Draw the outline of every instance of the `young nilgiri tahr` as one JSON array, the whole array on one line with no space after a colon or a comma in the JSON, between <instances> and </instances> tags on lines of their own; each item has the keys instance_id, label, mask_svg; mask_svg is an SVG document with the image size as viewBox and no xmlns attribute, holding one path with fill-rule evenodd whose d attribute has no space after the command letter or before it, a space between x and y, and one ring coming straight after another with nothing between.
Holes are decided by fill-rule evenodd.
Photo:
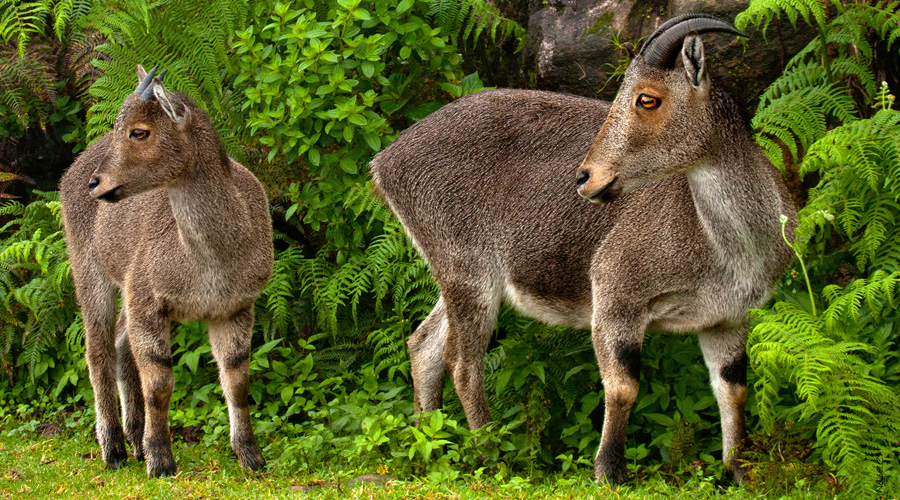
<instances>
[{"instance_id":1,"label":"young nilgiri tahr","mask_svg":"<svg viewBox=\"0 0 900 500\"><path fill-rule=\"evenodd\" d=\"M744 476L738 460L745 431L747 309L761 306L792 260L792 252L782 239L780 216L787 216L789 233L796 225L796 209L781 177L756 144L738 104L708 77L700 34L714 30L743 35L728 24L703 15L684 15L666 22L655 31L631 63L614 103L541 91L489 90L459 99L412 126L371 162L374 184L430 266L442 293L432 312L409 339L417 411L440 408L444 372L449 372L471 428L482 426L490 420L483 384L483 358L501 302L551 324L590 329L605 389L605 421L594 467L597 478L617 485L627 479L624 451L627 420L637 396L642 342L647 331L697 332L722 417L724 460L737 482Z\"/></svg>"},{"instance_id":2,"label":"young nilgiri tahr","mask_svg":"<svg viewBox=\"0 0 900 500\"><path fill-rule=\"evenodd\" d=\"M126 436L137 459L145 458L150 477L173 475L176 469L168 430L168 408L174 384L170 340L170 320L203 320L209 323L209 340L229 409L232 447L243 467L256 470L266 465L250 424L248 401L248 371L254 303L271 274L273 262L272 231L267 199L260 182L246 169L228 156L206 113L182 95L165 90L159 78L138 66L139 87L122 102L113 128L84 151L61 179L60 194L65 232L77 294L84 323L88 365L97 414L96 431L104 461L114 469L126 458ZM117 383L124 423L124 433L117 414ZM122 306L116 319L116 290L121 292Z\"/></svg>"}]
</instances>

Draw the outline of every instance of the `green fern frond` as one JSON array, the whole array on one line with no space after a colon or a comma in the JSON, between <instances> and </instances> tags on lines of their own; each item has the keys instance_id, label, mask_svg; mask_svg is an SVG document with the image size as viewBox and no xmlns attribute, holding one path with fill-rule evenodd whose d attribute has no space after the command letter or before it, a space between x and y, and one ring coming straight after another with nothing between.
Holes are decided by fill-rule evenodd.
<instances>
[{"instance_id":1,"label":"green fern frond","mask_svg":"<svg viewBox=\"0 0 900 500\"><path fill-rule=\"evenodd\" d=\"M793 26L796 26L797 21L800 17L808 24L816 23L820 26L826 24L826 12L824 3L819 0L758 0L750 2L748 8L735 17L735 27L740 30L744 30L751 23L765 34L768 27L773 19L785 15Z\"/></svg>"},{"instance_id":2,"label":"green fern frond","mask_svg":"<svg viewBox=\"0 0 900 500\"><path fill-rule=\"evenodd\" d=\"M233 77L233 59L229 50L237 28L245 24L250 13L246 3L233 0L209 0L198 2L164 1L150 4L135 0L109 1L102 16L95 12L93 24L108 41L95 49L104 56L94 59L92 64L104 73L90 88L90 93L97 102L90 110L88 118L88 137L93 139L106 132L112 124L122 99L137 86L135 68L137 64L151 65L158 64L169 70L166 79L167 88L185 93L208 111L217 127L232 123L236 102L227 96L225 90L227 82ZM232 155L239 154L234 141L226 141L226 147Z\"/></svg>"},{"instance_id":3,"label":"green fern frond","mask_svg":"<svg viewBox=\"0 0 900 500\"><path fill-rule=\"evenodd\" d=\"M758 140L767 152L771 161L776 164L782 164L780 148L776 149L771 147L771 140L765 136L772 136L780 140L789 150L795 162L799 160L800 151L805 150L826 134L828 119L848 121L855 117L855 102L837 85L824 82L825 72L816 63L801 63L785 71L760 97L760 102L757 113L751 121L751 125L757 132Z\"/></svg>"},{"instance_id":4,"label":"green fern frond","mask_svg":"<svg viewBox=\"0 0 900 500\"><path fill-rule=\"evenodd\" d=\"M866 270L874 261L887 265L897 260L883 254L884 252L895 253L892 246L885 243L892 241L900 223L900 164L900 112L883 108L870 119L853 121L833 129L811 146L800 167L801 173L818 172L821 178L820 184L811 194L810 202L801 212L801 231L808 236L814 232L811 227L817 220L808 216L816 213L831 212L838 228L851 241L847 247L856 257L858 267Z\"/></svg>"},{"instance_id":5,"label":"green fern frond","mask_svg":"<svg viewBox=\"0 0 900 500\"><path fill-rule=\"evenodd\" d=\"M514 37L518 43L517 51L525 47L526 39L525 29L513 20L503 17L497 9L489 4L484 0L431 0L429 4L429 10L427 14L431 19L435 27L439 28L452 39L459 37L464 44L470 41L475 46L484 31L489 28L491 41L496 43L498 39L498 31L502 38Z\"/></svg>"},{"instance_id":6,"label":"green fern frond","mask_svg":"<svg viewBox=\"0 0 900 500\"><path fill-rule=\"evenodd\" d=\"M1 0L0 5L0 40L5 44L14 39L18 46L19 57L24 58L28 44L31 38L44 32L49 15L52 11L44 1L29 2L19 2L11 0Z\"/></svg>"},{"instance_id":7,"label":"green fern frond","mask_svg":"<svg viewBox=\"0 0 900 500\"><path fill-rule=\"evenodd\" d=\"M756 387L761 416L765 422L773 422L781 384L787 380L795 385L795 392L805 402L801 407L801 418L816 419L817 446L822 448L825 462L837 469L839 477L848 478L854 488L864 488L874 480L874 469L860 469L860 465L900 445L897 432L900 421L900 394L872 373L872 367L865 357L874 354L874 346L856 339L854 334L864 317L879 317L884 314L893 314L898 300L900 274L877 271L870 278L856 280L847 287L829 286L823 291L829 307L818 318L792 304L778 301L770 311L757 311L756 315L762 321L751 331L749 354L759 378Z\"/></svg>"},{"instance_id":8,"label":"green fern frond","mask_svg":"<svg viewBox=\"0 0 900 500\"><path fill-rule=\"evenodd\" d=\"M14 329L4 332L5 353L15 352L14 345L19 347L18 360L26 366L33 379L37 364L46 350L65 335L76 335L77 313L70 268L62 235L58 194L35 190L36 200L26 206L12 200L0 206L0 213L13 217L0 231L0 298L0 318Z\"/></svg>"}]
</instances>

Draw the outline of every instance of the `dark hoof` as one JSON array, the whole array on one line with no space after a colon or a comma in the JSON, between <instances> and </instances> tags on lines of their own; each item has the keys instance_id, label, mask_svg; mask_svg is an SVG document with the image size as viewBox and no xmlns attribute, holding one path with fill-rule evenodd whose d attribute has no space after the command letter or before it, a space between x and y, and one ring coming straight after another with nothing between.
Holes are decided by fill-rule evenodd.
<instances>
[{"instance_id":1,"label":"dark hoof","mask_svg":"<svg viewBox=\"0 0 900 500\"><path fill-rule=\"evenodd\" d=\"M621 467L606 469L599 467L595 468L595 475L597 482L601 485L607 485L613 488L620 486L628 482L628 477L626 467Z\"/></svg>"},{"instance_id":2,"label":"dark hoof","mask_svg":"<svg viewBox=\"0 0 900 500\"><path fill-rule=\"evenodd\" d=\"M98 424L97 435L104 461L109 468L116 471L127 458L127 454L124 436L120 427L116 427L109 429L101 429Z\"/></svg>"},{"instance_id":3,"label":"dark hoof","mask_svg":"<svg viewBox=\"0 0 900 500\"><path fill-rule=\"evenodd\" d=\"M171 450L170 446L160 447L155 448L156 452L146 454L147 473L150 478L172 477L175 476L176 468L175 462ZM154 448L145 446L145 448L153 452Z\"/></svg>"},{"instance_id":4,"label":"dark hoof","mask_svg":"<svg viewBox=\"0 0 900 500\"><path fill-rule=\"evenodd\" d=\"M113 457L111 456L104 460L108 468L112 470L117 470L123 465L126 460L127 456L125 457Z\"/></svg>"},{"instance_id":5,"label":"dark hoof","mask_svg":"<svg viewBox=\"0 0 900 500\"><path fill-rule=\"evenodd\" d=\"M242 447L233 446L233 449L238 459L241 466L245 469L253 471L257 471L261 470L265 467L266 462L258 445L254 442L251 444L247 444L240 446Z\"/></svg>"},{"instance_id":6,"label":"dark hoof","mask_svg":"<svg viewBox=\"0 0 900 500\"><path fill-rule=\"evenodd\" d=\"M624 456L624 448L620 453L610 452L604 453L602 449L596 454L594 472L598 483L602 485L607 484L612 487L623 485L628 481L628 477L626 463Z\"/></svg>"},{"instance_id":7,"label":"dark hoof","mask_svg":"<svg viewBox=\"0 0 900 500\"><path fill-rule=\"evenodd\" d=\"M747 476L749 472L749 467L738 464L736 460L733 460L731 465L729 466L727 475L735 484L739 485L747 480Z\"/></svg>"},{"instance_id":8,"label":"dark hoof","mask_svg":"<svg viewBox=\"0 0 900 500\"><path fill-rule=\"evenodd\" d=\"M109 453L104 460L108 467L113 470L118 470L123 463L127 460L127 454L125 450L124 443L119 446L115 446Z\"/></svg>"},{"instance_id":9,"label":"dark hoof","mask_svg":"<svg viewBox=\"0 0 900 500\"><path fill-rule=\"evenodd\" d=\"M147 469L148 477L153 478L158 478L175 477L176 469L174 459L170 457L167 457L159 460L147 460Z\"/></svg>"}]
</instances>

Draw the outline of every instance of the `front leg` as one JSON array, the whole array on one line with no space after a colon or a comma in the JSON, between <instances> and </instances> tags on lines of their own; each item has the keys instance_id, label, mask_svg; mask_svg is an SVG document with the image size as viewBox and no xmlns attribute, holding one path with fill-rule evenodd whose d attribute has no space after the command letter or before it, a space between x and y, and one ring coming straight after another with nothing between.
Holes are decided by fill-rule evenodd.
<instances>
[{"instance_id":1,"label":"front leg","mask_svg":"<svg viewBox=\"0 0 900 500\"><path fill-rule=\"evenodd\" d=\"M592 341L600 368L605 394L605 411L601 443L595 459L595 475L598 481L615 486L627 482L627 472L624 454L628 419L638 394L642 343L647 324L646 318L632 308L610 307L606 304L595 305L594 318L592 328Z\"/></svg>"},{"instance_id":2,"label":"front leg","mask_svg":"<svg viewBox=\"0 0 900 500\"><path fill-rule=\"evenodd\" d=\"M741 483L747 471L740 463L741 447L746 436L744 409L747 397L747 364L746 343L748 328L742 326L729 330L704 332L699 334L699 340L704 359L710 373L711 384L720 410L723 439L723 461L730 476L737 483Z\"/></svg>"},{"instance_id":3,"label":"front leg","mask_svg":"<svg viewBox=\"0 0 900 500\"><path fill-rule=\"evenodd\" d=\"M144 402L145 425L143 439L143 450L146 461L148 477L174 476L176 468L170 440L168 424L168 410L174 386L170 340L170 324L168 319L159 309L135 300L128 300L126 304L127 328L131 349L139 376Z\"/></svg>"},{"instance_id":4,"label":"front leg","mask_svg":"<svg viewBox=\"0 0 900 500\"><path fill-rule=\"evenodd\" d=\"M261 470L266 463L253 431L250 420L248 394L249 382L249 358L251 343L253 320L253 310L252 305L234 315L230 320L209 322L209 338L212 351L219 367L220 381L227 403L229 411L231 446L242 467L251 470Z\"/></svg>"}]
</instances>

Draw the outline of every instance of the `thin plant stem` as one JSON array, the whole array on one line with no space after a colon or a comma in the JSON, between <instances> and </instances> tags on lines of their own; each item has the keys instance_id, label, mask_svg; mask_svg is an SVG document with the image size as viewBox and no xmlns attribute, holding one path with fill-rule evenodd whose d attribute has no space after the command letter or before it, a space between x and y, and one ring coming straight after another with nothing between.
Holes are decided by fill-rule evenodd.
<instances>
[{"instance_id":1,"label":"thin plant stem","mask_svg":"<svg viewBox=\"0 0 900 500\"><path fill-rule=\"evenodd\" d=\"M788 218L783 215L781 217L782 235L785 242L793 251L799 260L803 273L809 295L813 316L817 316L816 306L813 292L806 267L803 259L797 248L788 239L786 235L786 225Z\"/></svg>"}]
</instances>

